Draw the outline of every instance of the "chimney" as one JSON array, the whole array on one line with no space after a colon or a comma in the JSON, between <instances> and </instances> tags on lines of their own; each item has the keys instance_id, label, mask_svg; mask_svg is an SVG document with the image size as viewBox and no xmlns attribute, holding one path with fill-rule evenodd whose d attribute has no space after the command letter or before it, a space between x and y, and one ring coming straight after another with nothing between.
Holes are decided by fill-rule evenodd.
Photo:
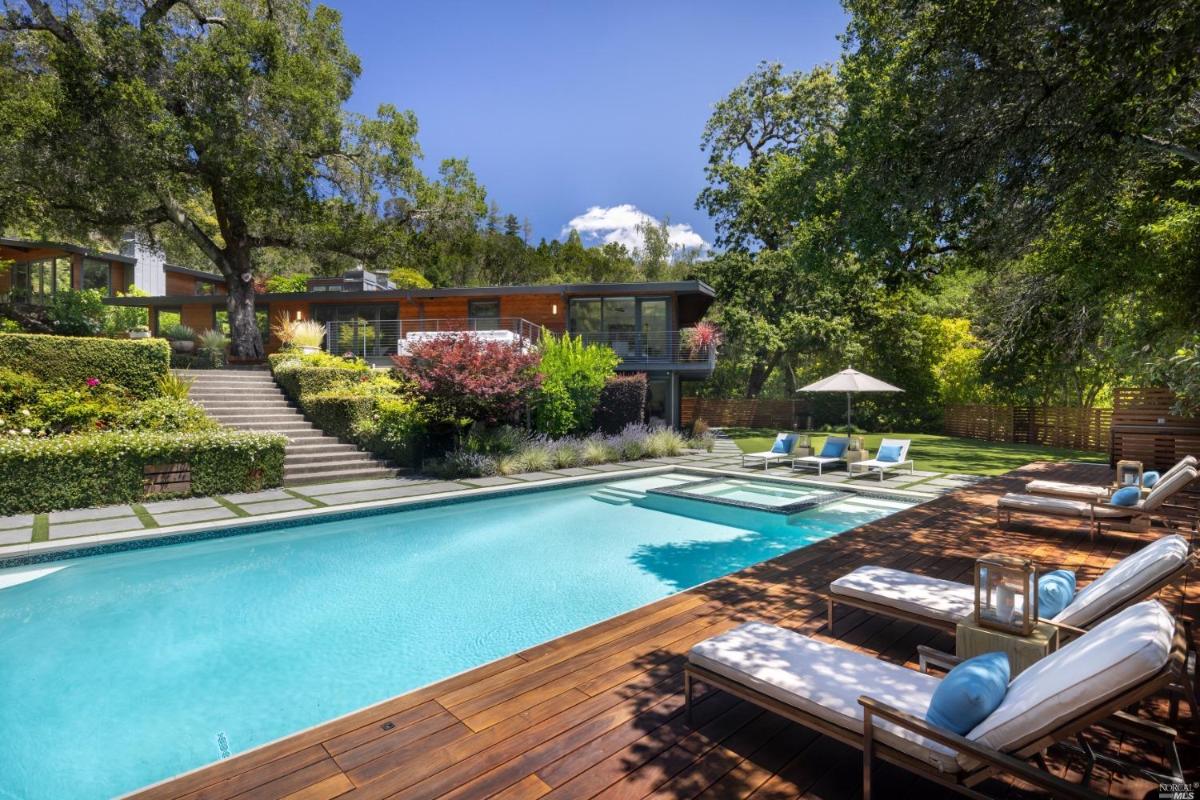
<instances>
[{"instance_id":1,"label":"chimney","mask_svg":"<svg viewBox=\"0 0 1200 800\"><path fill-rule=\"evenodd\" d=\"M165 254L162 248L152 243L144 232L129 231L122 239L120 246L120 254L135 258L133 283L137 288L153 296L166 295Z\"/></svg>"}]
</instances>

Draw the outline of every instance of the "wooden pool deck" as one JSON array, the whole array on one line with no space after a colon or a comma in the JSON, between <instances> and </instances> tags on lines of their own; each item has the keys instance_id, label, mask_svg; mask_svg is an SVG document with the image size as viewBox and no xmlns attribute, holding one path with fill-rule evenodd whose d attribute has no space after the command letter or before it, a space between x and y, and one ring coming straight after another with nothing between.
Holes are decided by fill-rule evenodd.
<instances>
[{"instance_id":1,"label":"wooden pool deck","mask_svg":"<svg viewBox=\"0 0 1200 800\"><path fill-rule=\"evenodd\" d=\"M1091 541L1082 525L995 527L994 499L1035 476L1091 483L1108 480L1104 466L1038 464L979 484L454 677L145 790L138 799L290 798L297 800L392 798L603 798L610 800L645 798L853 798L860 795L861 753L714 690L701 695L693 728L684 724L681 693L683 656L692 645L746 620L761 619L826 639L824 589L832 579L861 564L873 563L969 582L974 556L994 549L1076 569L1082 584L1157 534L1108 534ZM952 638L927 629L842 608L836 627L839 642L915 668L916 646L924 643L952 651ZM876 766L877 797L941 797L946 791L887 766ZM1112 797L1158 797L1158 785L1096 769L1091 788ZM1194 782L1200 763L1200 723L1181 711L1181 757ZM1185 585L1165 592L1160 598L1194 622L1200 614L1200 591L1194 574ZM1095 738L1093 742L1161 764L1137 742ZM993 780L984 789L1000 797L1036 797L1018 784ZM1072 776L1079 763L1052 753L1051 769Z\"/></svg>"}]
</instances>

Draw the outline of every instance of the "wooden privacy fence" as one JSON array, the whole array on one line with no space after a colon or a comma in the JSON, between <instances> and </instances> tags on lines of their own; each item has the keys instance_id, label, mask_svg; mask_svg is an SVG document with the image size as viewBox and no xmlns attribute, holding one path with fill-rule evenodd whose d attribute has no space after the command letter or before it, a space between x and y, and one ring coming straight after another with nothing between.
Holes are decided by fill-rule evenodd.
<instances>
[{"instance_id":1,"label":"wooden privacy fence","mask_svg":"<svg viewBox=\"0 0 1200 800\"><path fill-rule=\"evenodd\" d=\"M1172 392L1164 388L1114 389L1114 409L1110 435L1110 459L1113 464L1122 459L1141 461L1149 469L1166 469L1186 455L1200 455L1200 419L1175 416L1170 412L1175 399Z\"/></svg>"},{"instance_id":2,"label":"wooden privacy fence","mask_svg":"<svg viewBox=\"0 0 1200 800\"><path fill-rule=\"evenodd\" d=\"M711 426L724 427L744 427L792 429L803 423L808 412L807 403L800 401L769 399L723 399L686 396L681 399L681 425L687 426L697 419L702 419Z\"/></svg>"},{"instance_id":3,"label":"wooden privacy fence","mask_svg":"<svg viewBox=\"0 0 1200 800\"><path fill-rule=\"evenodd\" d=\"M1052 447L1100 451L1109 450L1113 409L1046 406L977 405L949 405L944 412L944 431L947 435L1001 442L1036 444Z\"/></svg>"}]
</instances>

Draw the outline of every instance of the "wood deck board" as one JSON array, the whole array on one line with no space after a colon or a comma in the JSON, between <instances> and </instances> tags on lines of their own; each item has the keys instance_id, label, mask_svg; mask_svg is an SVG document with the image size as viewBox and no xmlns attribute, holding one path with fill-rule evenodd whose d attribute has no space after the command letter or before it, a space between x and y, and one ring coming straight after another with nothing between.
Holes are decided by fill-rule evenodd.
<instances>
[{"instance_id":1,"label":"wood deck board","mask_svg":"<svg viewBox=\"0 0 1200 800\"><path fill-rule=\"evenodd\" d=\"M1092 541L1083 527L1064 523L1036 526L1024 520L1003 531L995 525L994 499L1034 476L1093 483L1106 479L1102 466L1039 464L977 485L523 651L512 656L147 790L138 800L222 798L475 798L707 798L858 797L862 756L857 751L714 690L697 695L695 726L686 725L682 711L681 672L687 650L695 643L749 619L761 619L914 667L918 643L949 649L953 638L942 632L840 606L835 613L835 636L829 637L823 592L829 581L861 564L872 563L970 583L974 557L985 551L1018 552L1043 563L1074 568L1083 584L1158 534L1107 534ZM886 765L878 767L882 796L946 796L945 790ZM1091 787L1114 797L1141 797L1155 787L1147 781L1097 770ZM1200 614L1200 580L1195 576L1162 595L1162 600L1194 622ZM1200 761L1200 738L1185 706L1181 713L1181 755L1186 765ZM993 781L985 788L1000 797L1040 796L1011 781ZM1136 740L1114 736L1109 746L1150 759ZM1050 759L1054 771L1077 778L1079 764L1061 756ZM1154 703L1155 716L1166 719L1166 703Z\"/></svg>"}]
</instances>

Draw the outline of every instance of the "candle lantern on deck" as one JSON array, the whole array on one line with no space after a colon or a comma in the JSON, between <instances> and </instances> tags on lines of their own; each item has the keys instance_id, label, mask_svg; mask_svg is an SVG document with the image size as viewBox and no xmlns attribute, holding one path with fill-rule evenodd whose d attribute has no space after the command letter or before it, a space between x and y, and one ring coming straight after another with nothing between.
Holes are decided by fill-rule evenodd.
<instances>
[{"instance_id":1,"label":"candle lantern on deck","mask_svg":"<svg viewBox=\"0 0 1200 800\"><path fill-rule=\"evenodd\" d=\"M1029 560L1001 554L987 554L978 559L975 568L975 593L974 618L976 625L1021 636L1029 636L1038 622L1037 591L1037 577L1035 565Z\"/></svg>"},{"instance_id":2,"label":"candle lantern on deck","mask_svg":"<svg viewBox=\"0 0 1200 800\"><path fill-rule=\"evenodd\" d=\"M1141 461L1129 460L1122 460L1118 462L1116 470L1116 488L1122 488L1128 486L1141 486L1143 474L1143 464Z\"/></svg>"}]
</instances>

